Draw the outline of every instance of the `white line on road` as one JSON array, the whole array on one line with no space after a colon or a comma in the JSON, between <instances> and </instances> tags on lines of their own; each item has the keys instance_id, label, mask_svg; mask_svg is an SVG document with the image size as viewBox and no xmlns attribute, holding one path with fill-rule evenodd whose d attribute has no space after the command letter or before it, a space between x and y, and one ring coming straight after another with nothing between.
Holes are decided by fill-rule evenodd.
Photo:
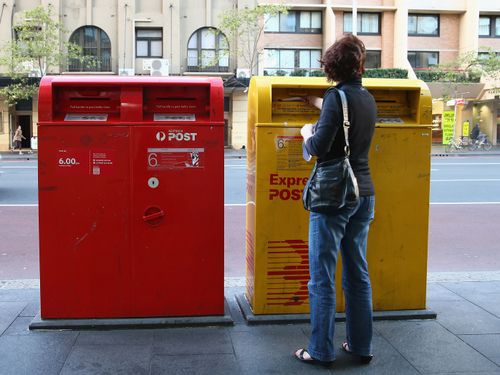
<instances>
[{"instance_id":1,"label":"white line on road","mask_svg":"<svg viewBox=\"0 0 500 375\"><path fill-rule=\"evenodd\" d=\"M35 166L0 166L0 169L36 169L39 167Z\"/></svg>"},{"instance_id":2,"label":"white line on road","mask_svg":"<svg viewBox=\"0 0 500 375\"><path fill-rule=\"evenodd\" d=\"M458 162L456 163L432 163L431 162L432 166L437 165L475 165L500 165L500 163L496 162L490 162L492 163L486 162L482 163L476 162L466 163Z\"/></svg>"},{"instance_id":3,"label":"white line on road","mask_svg":"<svg viewBox=\"0 0 500 375\"><path fill-rule=\"evenodd\" d=\"M38 207L38 204L0 204L0 207Z\"/></svg>"},{"instance_id":4,"label":"white line on road","mask_svg":"<svg viewBox=\"0 0 500 375\"><path fill-rule=\"evenodd\" d=\"M500 204L500 202L497 202L493 201L491 202L430 202L430 205L495 205Z\"/></svg>"},{"instance_id":5,"label":"white line on road","mask_svg":"<svg viewBox=\"0 0 500 375\"><path fill-rule=\"evenodd\" d=\"M500 181L500 179L432 179L431 182L496 182Z\"/></svg>"},{"instance_id":6,"label":"white line on road","mask_svg":"<svg viewBox=\"0 0 500 375\"><path fill-rule=\"evenodd\" d=\"M431 283L434 282L462 282L466 281L475 282L496 281L500 281L500 271L474 271L472 272L467 271L463 272L427 272L427 282ZM12 280L0 280L0 289L40 289L40 279L14 279ZM233 287L242 287L246 286L246 278L242 276L243 277L224 277L224 285L226 288Z\"/></svg>"}]
</instances>

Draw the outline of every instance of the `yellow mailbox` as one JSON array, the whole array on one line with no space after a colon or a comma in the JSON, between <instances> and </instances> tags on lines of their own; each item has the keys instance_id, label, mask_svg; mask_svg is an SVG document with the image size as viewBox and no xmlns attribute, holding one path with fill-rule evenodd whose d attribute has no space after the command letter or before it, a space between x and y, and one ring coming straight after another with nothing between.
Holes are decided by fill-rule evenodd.
<instances>
[{"instance_id":1,"label":"yellow mailbox","mask_svg":"<svg viewBox=\"0 0 500 375\"><path fill-rule=\"evenodd\" d=\"M308 313L308 212L302 208L301 195L313 164L302 159L302 139L299 129L306 123L316 123L320 111L300 100L305 95L322 96L331 85L323 78L275 77L253 77L250 84L248 103L246 244L247 275L246 280L246 297L254 314ZM371 226L368 244L368 259L372 284L374 311L425 309L427 260L432 104L429 90L423 81L399 79L363 79L363 85L374 95L378 109L378 118L370 153L370 165L376 192L375 219ZM344 311L343 293L337 292L337 311ZM341 268L339 263L337 270L337 291L340 291Z\"/></svg>"}]
</instances>

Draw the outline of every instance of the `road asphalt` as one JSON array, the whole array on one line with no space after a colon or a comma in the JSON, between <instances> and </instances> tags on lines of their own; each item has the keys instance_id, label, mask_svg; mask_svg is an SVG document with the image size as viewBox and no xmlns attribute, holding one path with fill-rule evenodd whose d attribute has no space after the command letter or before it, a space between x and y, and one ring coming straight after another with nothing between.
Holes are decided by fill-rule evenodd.
<instances>
[{"instance_id":1,"label":"road asphalt","mask_svg":"<svg viewBox=\"0 0 500 375\"><path fill-rule=\"evenodd\" d=\"M307 374L311 373L338 374L474 374L481 375L500 374L500 272L492 272L477 278L472 277L467 281L454 279L453 274L429 277L426 308L437 313L436 319L406 320L382 320L374 322L374 360L368 365L359 364L354 358L338 349L336 360L330 369L301 363L292 356L293 350L306 346L310 330L308 323L252 325L246 320L235 298L244 295L244 287L231 285L231 280L226 280L225 296L227 303L227 312L233 324L223 326L125 329L103 330L28 330L40 309L37 280L16 281L0 280L0 374L189 374ZM339 348L345 337L345 323L339 322L336 327L335 347ZM23 154L1 153L2 159L36 158L36 154ZM226 150L225 158L245 158L245 150ZM463 154L500 154L500 147L487 153L469 152ZM433 147L433 155L440 155L441 148Z\"/></svg>"}]
</instances>

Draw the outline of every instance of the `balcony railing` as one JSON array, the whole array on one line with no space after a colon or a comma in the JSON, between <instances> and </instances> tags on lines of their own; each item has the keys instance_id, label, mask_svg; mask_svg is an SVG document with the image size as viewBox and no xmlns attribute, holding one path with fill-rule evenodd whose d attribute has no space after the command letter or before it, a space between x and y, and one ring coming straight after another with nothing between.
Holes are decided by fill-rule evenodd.
<instances>
[{"instance_id":1,"label":"balcony railing","mask_svg":"<svg viewBox=\"0 0 500 375\"><path fill-rule=\"evenodd\" d=\"M68 64L68 71L73 72L108 72L112 71L112 63L111 58L105 58L103 57L99 58L93 57L89 57L82 60L75 59L71 59Z\"/></svg>"}]
</instances>

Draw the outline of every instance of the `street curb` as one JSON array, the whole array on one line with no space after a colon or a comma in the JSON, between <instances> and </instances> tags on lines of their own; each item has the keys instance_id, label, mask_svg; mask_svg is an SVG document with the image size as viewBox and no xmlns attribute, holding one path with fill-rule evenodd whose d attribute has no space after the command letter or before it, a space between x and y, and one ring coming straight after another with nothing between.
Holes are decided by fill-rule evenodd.
<instances>
[{"instance_id":1,"label":"street curb","mask_svg":"<svg viewBox=\"0 0 500 375\"><path fill-rule=\"evenodd\" d=\"M301 324L310 322L310 314L272 314L254 315L245 294L240 294L235 296L239 306L248 325L282 324ZM424 319L436 319L437 315L434 311L427 309L417 310L402 310L380 311L373 311L373 321L390 320L401 320ZM335 313L335 322L343 322L346 320L345 313Z\"/></svg>"},{"instance_id":2,"label":"street curb","mask_svg":"<svg viewBox=\"0 0 500 375\"><path fill-rule=\"evenodd\" d=\"M234 326L234 321L230 313L228 302L224 298L224 315L218 316L168 317L146 318L126 318L94 319L41 319L40 313L37 314L29 325L29 330L97 330L120 329L143 329L154 328L177 327L193 327L216 326Z\"/></svg>"}]
</instances>

